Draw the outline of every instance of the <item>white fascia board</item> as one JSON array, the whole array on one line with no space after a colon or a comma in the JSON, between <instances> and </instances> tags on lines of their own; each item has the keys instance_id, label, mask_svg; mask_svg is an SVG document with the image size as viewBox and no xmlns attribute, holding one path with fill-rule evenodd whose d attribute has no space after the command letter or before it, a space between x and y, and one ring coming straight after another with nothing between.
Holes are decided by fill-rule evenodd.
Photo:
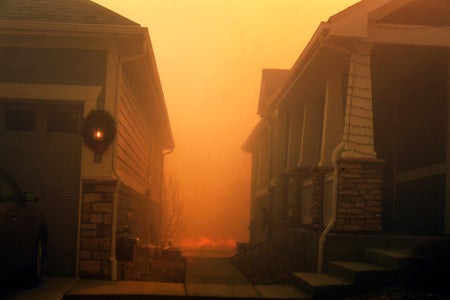
<instances>
[{"instance_id":1,"label":"white fascia board","mask_svg":"<svg viewBox=\"0 0 450 300\"><path fill-rule=\"evenodd\" d=\"M329 20L330 28L330 35L340 37L363 38L367 37L367 28L369 21L369 16L372 12L381 8L382 7L392 3L397 2L396 0L376 0L372 1L368 1L365 5L358 6L353 9L351 9L344 15L333 19L331 22Z\"/></svg>"},{"instance_id":2,"label":"white fascia board","mask_svg":"<svg viewBox=\"0 0 450 300\"><path fill-rule=\"evenodd\" d=\"M431 46L444 47L450 47L450 27L439 27L420 25L409 25L387 24L374 24L368 26L368 37L363 41L370 43L382 43L386 44L409 45Z\"/></svg>"}]
</instances>

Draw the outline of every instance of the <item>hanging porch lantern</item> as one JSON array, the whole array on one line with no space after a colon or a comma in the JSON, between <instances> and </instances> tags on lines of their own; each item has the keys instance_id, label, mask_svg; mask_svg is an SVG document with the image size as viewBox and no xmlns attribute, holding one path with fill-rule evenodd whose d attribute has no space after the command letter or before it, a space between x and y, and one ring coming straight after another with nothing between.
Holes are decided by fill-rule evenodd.
<instances>
[{"instance_id":1,"label":"hanging porch lantern","mask_svg":"<svg viewBox=\"0 0 450 300\"><path fill-rule=\"evenodd\" d=\"M85 144L96 153L103 155L109 145L114 139L117 132L116 123L112 116L105 110L91 110L84 120L81 131L82 136Z\"/></svg>"}]
</instances>

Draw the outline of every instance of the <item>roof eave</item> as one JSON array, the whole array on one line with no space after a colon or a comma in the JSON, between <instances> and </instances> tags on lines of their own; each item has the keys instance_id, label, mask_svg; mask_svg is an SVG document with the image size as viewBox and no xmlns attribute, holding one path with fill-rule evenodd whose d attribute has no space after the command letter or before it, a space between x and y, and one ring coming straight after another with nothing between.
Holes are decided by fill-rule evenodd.
<instances>
[{"instance_id":1,"label":"roof eave","mask_svg":"<svg viewBox=\"0 0 450 300\"><path fill-rule=\"evenodd\" d=\"M157 90L159 104L164 123L163 125L165 134L164 141L164 145L165 149L174 149L174 140L165 103L162 87L148 30L146 27L142 27L138 24L126 25L114 25L92 24L39 22L21 21L10 21L0 20L0 34L8 34L39 35L43 33L47 35L80 35L84 36L88 35L99 36L138 36L142 38L143 42L147 44L147 56L153 79L152 80Z\"/></svg>"},{"instance_id":2,"label":"roof eave","mask_svg":"<svg viewBox=\"0 0 450 300\"><path fill-rule=\"evenodd\" d=\"M260 135L266 126L268 122L266 119L260 119L256 126L253 129L244 143L241 147L243 151L247 152L251 152L253 148L254 147L252 147L255 142L255 141Z\"/></svg>"},{"instance_id":3,"label":"roof eave","mask_svg":"<svg viewBox=\"0 0 450 300\"><path fill-rule=\"evenodd\" d=\"M305 71L310 63L321 47L323 42L327 37L330 30L330 24L325 22L321 22L314 34L306 46L303 52L302 52L293 66L290 75L275 97L274 107L278 107L285 97L285 96Z\"/></svg>"},{"instance_id":4,"label":"roof eave","mask_svg":"<svg viewBox=\"0 0 450 300\"><path fill-rule=\"evenodd\" d=\"M53 34L70 33L75 34L79 33L86 34L96 34L135 35L140 35L146 33L146 29L137 24L135 25L116 25L94 24L70 23L41 22L23 21L18 21L0 20L0 33L23 34L40 34L44 32L47 34Z\"/></svg>"},{"instance_id":5,"label":"roof eave","mask_svg":"<svg viewBox=\"0 0 450 300\"><path fill-rule=\"evenodd\" d=\"M157 90L160 112L163 119L163 125L165 132L165 138L166 142L165 145L166 149L174 149L174 139L170 123L170 119L165 101L165 98L160 78L153 49L152 44L147 28L145 28L146 33L148 33L144 35L145 37L145 41L148 46L147 56L149 60L150 67L153 72L149 72L152 74L154 83Z\"/></svg>"}]
</instances>

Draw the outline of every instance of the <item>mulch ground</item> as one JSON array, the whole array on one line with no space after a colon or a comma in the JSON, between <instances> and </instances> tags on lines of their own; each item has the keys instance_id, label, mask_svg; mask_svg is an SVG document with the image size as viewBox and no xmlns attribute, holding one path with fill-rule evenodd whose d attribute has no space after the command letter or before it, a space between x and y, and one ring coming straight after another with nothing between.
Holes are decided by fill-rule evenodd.
<instances>
[{"instance_id":1,"label":"mulch ground","mask_svg":"<svg viewBox=\"0 0 450 300\"><path fill-rule=\"evenodd\" d=\"M170 253L153 253L144 249L138 249L135 253L134 262L119 262L119 268L118 277L122 280L158 282L185 283L186 263L185 258L178 254Z\"/></svg>"},{"instance_id":2,"label":"mulch ground","mask_svg":"<svg viewBox=\"0 0 450 300\"><path fill-rule=\"evenodd\" d=\"M232 261L237 268L247 277L252 284L257 285L284 284L292 281L292 273L299 270L296 261L289 256L278 249L272 248L261 244L260 246L252 247L243 252L236 255L232 258Z\"/></svg>"}]
</instances>

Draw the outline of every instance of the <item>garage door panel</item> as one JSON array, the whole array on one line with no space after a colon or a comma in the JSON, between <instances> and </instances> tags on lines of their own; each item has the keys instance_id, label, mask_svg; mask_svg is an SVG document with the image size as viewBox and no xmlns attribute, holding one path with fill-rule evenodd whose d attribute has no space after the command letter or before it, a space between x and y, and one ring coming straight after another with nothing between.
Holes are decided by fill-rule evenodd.
<instances>
[{"instance_id":1,"label":"garage door panel","mask_svg":"<svg viewBox=\"0 0 450 300\"><path fill-rule=\"evenodd\" d=\"M79 173L81 157L80 153L70 153L67 148L65 153L63 152L58 153L50 152L23 151L23 150L19 151L6 147L2 147L2 168L8 168L12 175L22 176L27 175L34 175L40 172L44 175L49 177L53 176L58 177L67 177L72 180L74 176L79 176ZM1 139L0 139L1 144L8 143ZM79 143L72 143L73 146ZM79 144L79 147L81 151L81 144Z\"/></svg>"},{"instance_id":2,"label":"garage door panel","mask_svg":"<svg viewBox=\"0 0 450 300\"><path fill-rule=\"evenodd\" d=\"M43 208L46 213L47 217L53 222L72 222L70 223L76 222L78 216L74 216L73 211L78 211L78 204L74 201L74 197L59 197L50 196L46 197L42 197L43 199L41 200L39 205Z\"/></svg>"},{"instance_id":3,"label":"garage door panel","mask_svg":"<svg viewBox=\"0 0 450 300\"><path fill-rule=\"evenodd\" d=\"M48 247L49 255L45 271L48 275L69 276L74 276L76 271L77 244L78 234L78 222L80 194L81 160L82 139L79 132L62 133L46 132L45 124L37 124L34 132L8 131L0 123L0 167L15 177L21 186L23 191L33 191L38 193L40 197L39 205L47 215L48 221ZM24 104L27 108L34 107L37 113L42 115L35 120L46 120L46 112L56 113L47 103L28 103ZM81 118L83 110L83 105L68 105L69 109ZM0 98L0 114L7 109L9 104L4 105ZM63 102L59 102L58 107L63 110L67 111ZM14 106L20 107L20 103L15 101Z\"/></svg>"},{"instance_id":4,"label":"garage door panel","mask_svg":"<svg viewBox=\"0 0 450 300\"><path fill-rule=\"evenodd\" d=\"M39 140L40 138L36 136L32 133L24 133L16 132L12 133L8 132L2 132L2 148L7 152L13 151L16 152L22 152L39 151Z\"/></svg>"},{"instance_id":5,"label":"garage door panel","mask_svg":"<svg viewBox=\"0 0 450 300\"><path fill-rule=\"evenodd\" d=\"M47 265L52 268L47 272L53 275L65 275L74 276L76 271L75 264L68 263L73 260L73 257L76 257L77 239L68 239L68 237L77 237L77 227L73 223L53 221L49 221L48 244L48 258Z\"/></svg>"},{"instance_id":6,"label":"garage door panel","mask_svg":"<svg viewBox=\"0 0 450 300\"><path fill-rule=\"evenodd\" d=\"M23 154L18 152L6 152L2 151L1 165L0 166L12 175L16 177L20 184L22 182L19 177L33 176L42 170L38 161L33 156L33 154L28 152Z\"/></svg>"}]
</instances>

